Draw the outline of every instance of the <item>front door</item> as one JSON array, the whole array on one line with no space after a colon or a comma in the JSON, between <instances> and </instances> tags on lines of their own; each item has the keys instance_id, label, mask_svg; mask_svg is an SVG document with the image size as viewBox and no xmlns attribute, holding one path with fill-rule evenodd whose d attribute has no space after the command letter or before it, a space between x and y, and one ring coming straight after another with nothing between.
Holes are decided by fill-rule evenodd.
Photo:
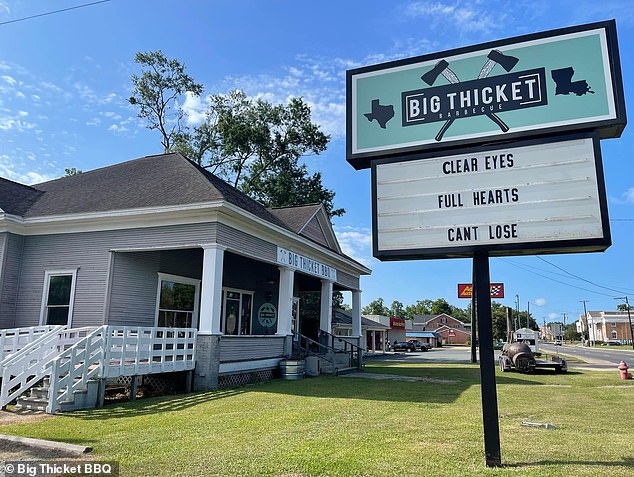
<instances>
[{"instance_id":1,"label":"front door","mask_svg":"<svg viewBox=\"0 0 634 477\"><path fill-rule=\"evenodd\" d=\"M292 314L292 322L291 326L292 330L293 338L295 341L299 340L300 328L299 302L299 297L293 297Z\"/></svg>"}]
</instances>

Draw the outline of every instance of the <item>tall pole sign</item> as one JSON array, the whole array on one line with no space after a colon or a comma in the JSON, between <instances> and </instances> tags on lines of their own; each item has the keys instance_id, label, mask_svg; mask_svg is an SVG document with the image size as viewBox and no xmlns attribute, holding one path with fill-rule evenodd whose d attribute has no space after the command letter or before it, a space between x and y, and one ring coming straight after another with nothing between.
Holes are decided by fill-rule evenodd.
<instances>
[{"instance_id":1,"label":"tall pole sign","mask_svg":"<svg viewBox=\"0 0 634 477\"><path fill-rule=\"evenodd\" d=\"M486 466L501 466L491 315L489 257L551 253L596 252L607 250L611 242L599 140L619 137L627 124L615 20L533 34L347 71L347 160L355 169L372 168L373 255L381 260L398 260L473 257L473 294L479 337L485 454Z\"/></svg>"}]
</instances>

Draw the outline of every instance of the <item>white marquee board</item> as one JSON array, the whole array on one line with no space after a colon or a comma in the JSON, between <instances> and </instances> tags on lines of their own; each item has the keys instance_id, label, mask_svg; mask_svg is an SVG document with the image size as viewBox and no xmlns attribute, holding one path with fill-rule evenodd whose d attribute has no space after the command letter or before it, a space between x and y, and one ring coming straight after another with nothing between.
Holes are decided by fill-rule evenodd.
<instances>
[{"instance_id":1,"label":"white marquee board","mask_svg":"<svg viewBox=\"0 0 634 477\"><path fill-rule=\"evenodd\" d=\"M590 135L581 135L571 139L553 139L482 148L449 155L379 160L373 162L374 256L381 259L469 257L477 250L486 250L492 255L512 255L541 252L583 251L605 250L611 244L598 138Z\"/></svg>"}]
</instances>

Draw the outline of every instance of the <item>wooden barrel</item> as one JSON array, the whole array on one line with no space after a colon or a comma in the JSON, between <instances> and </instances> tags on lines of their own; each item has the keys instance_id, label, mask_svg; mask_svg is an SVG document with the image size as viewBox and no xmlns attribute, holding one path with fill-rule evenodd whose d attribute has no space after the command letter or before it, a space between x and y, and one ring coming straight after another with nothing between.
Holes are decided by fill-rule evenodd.
<instances>
[{"instance_id":1,"label":"wooden barrel","mask_svg":"<svg viewBox=\"0 0 634 477\"><path fill-rule=\"evenodd\" d=\"M305 374L305 360L289 360L280 360L280 365L281 375L282 379L289 380L296 380L303 379Z\"/></svg>"}]
</instances>

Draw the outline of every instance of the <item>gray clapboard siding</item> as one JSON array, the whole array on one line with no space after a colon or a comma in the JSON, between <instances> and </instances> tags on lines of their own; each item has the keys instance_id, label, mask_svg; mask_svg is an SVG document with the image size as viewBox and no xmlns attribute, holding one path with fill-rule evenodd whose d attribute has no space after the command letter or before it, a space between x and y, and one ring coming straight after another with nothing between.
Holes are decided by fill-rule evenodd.
<instances>
[{"instance_id":1,"label":"gray clapboard siding","mask_svg":"<svg viewBox=\"0 0 634 477\"><path fill-rule=\"evenodd\" d=\"M302 231L301 234L328 248L328 243L325 237L321 226L318 220L316 215L310 221L305 227Z\"/></svg>"},{"instance_id":2,"label":"gray clapboard siding","mask_svg":"<svg viewBox=\"0 0 634 477\"><path fill-rule=\"evenodd\" d=\"M246 253L267 260L275 262L277 258L277 245L252 236L246 233L231 227L224 224L218 224L217 237L217 242L233 251Z\"/></svg>"},{"instance_id":3,"label":"gray clapboard siding","mask_svg":"<svg viewBox=\"0 0 634 477\"><path fill-rule=\"evenodd\" d=\"M6 233L4 238L3 257L0 261L0 328L7 328L14 327L15 311L16 307L17 291L19 283L21 258L24 240L21 236L9 233Z\"/></svg>"},{"instance_id":4,"label":"gray clapboard siding","mask_svg":"<svg viewBox=\"0 0 634 477\"><path fill-rule=\"evenodd\" d=\"M202 249L187 249L183 250L169 250L149 252L119 252L114 255L109 315L107 319L107 324L115 325L154 326L159 272L198 279L202 278Z\"/></svg>"},{"instance_id":5,"label":"gray clapboard siding","mask_svg":"<svg viewBox=\"0 0 634 477\"><path fill-rule=\"evenodd\" d=\"M214 243L216 234L216 223L211 223L174 226L145 228L125 230L30 236L24 238L21 272L17 295L16 318L14 326L33 326L39 324L45 270L54 270L78 269L72 325L76 327L83 326L96 326L104 323L104 308L111 249L166 247L177 247L200 243ZM156 287L156 274L153 278Z\"/></svg>"},{"instance_id":6,"label":"gray clapboard siding","mask_svg":"<svg viewBox=\"0 0 634 477\"><path fill-rule=\"evenodd\" d=\"M284 353L285 336L260 337L256 336L247 337L241 336L222 336L220 340L220 362L231 362L282 357Z\"/></svg>"},{"instance_id":7,"label":"gray clapboard siding","mask_svg":"<svg viewBox=\"0 0 634 477\"><path fill-rule=\"evenodd\" d=\"M338 270L337 273L337 283L347 288L356 290L359 289L359 277L354 276Z\"/></svg>"}]
</instances>

